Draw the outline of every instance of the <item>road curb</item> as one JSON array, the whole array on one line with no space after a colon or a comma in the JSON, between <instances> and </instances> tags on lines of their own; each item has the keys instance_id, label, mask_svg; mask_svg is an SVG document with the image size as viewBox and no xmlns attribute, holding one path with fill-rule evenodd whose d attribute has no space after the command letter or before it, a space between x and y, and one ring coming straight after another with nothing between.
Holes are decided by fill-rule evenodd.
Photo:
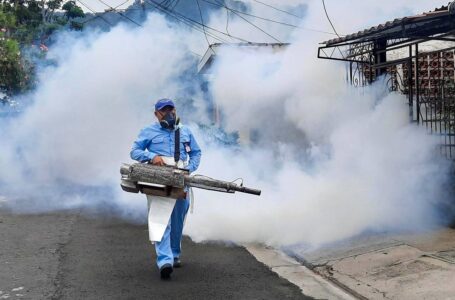
<instances>
[{"instance_id":1,"label":"road curb","mask_svg":"<svg viewBox=\"0 0 455 300\"><path fill-rule=\"evenodd\" d=\"M303 265L293 258L278 250L273 248L258 244L248 244L243 245L249 253L253 255L257 260L267 266L281 277L299 287L304 295L312 297L316 299L329 299L352 300L357 298L333 283Z\"/></svg>"}]
</instances>

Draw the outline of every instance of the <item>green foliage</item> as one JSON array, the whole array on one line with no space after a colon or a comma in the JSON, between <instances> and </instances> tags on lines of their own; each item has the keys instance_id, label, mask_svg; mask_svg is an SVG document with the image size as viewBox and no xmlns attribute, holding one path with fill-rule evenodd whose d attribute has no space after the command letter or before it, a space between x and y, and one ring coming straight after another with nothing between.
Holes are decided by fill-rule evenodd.
<instances>
[{"instance_id":1,"label":"green foliage","mask_svg":"<svg viewBox=\"0 0 455 300\"><path fill-rule=\"evenodd\" d=\"M53 0L0 0L0 90L12 94L21 92L32 87L34 82L35 59L40 59L44 61L47 48L41 44L46 44L46 40L55 32L66 27L72 30L83 30L83 24L75 21L76 18L83 18L85 15L81 8L77 5L75 1ZM32 49L34 54L25 57L21 53L21 49ZM25 51L27 54L31 51Z\"/></svg>"},{"instance_id":2,"label":"green foliage","mask_svg":"<svg viewBox=\"0 0 455 300\"><path fill-rule=\"evenodd\" d=\"M49 1L48 1L47 5L49 9L54 10L58 9L60 8L63 1L64 0L51 0Z\"/></svg>"},{"instance_id":3,"label":"green foliage","mask_svg":"<svg viewBox=\"0 0 455 300\"><path fill-rule=\"evenodd\" d=\"M14 14L7 12L0 11L0 29L3 28L7 29L8 28L12 28L14 27L16 23L16 19Z\"/></svg>"},{"instance_id":4,"label":"green foliage","mask_svg":"<svg viewBox=\"0 0 455 300\"><path fill-rule=\"evenodd\" d=\"M70 21L70 28L73 30L78 31L82 31L83 29L83 24L75 21Z\"/></svg>"},{"instance_id":5,"label":"green foliage","mask_svg":"<svg viewBox=\"0 0 455 300\"><path fill-rule=\"evenodd\" d=\"M84 13L82 9L78 6L77 6L75 1L67 1L62 7L62 8L65 12L65 16L69 19L79 18L84 17L85 14Z\"/></svg>"},{"instance_id":6,"label":"green foliage","mask_svg":"<svg viewBox=\"0 0 455 300\"><path fill-rule=\"evenodd\" d=\"M17 41L10 39L0 37L0 90L3 90L10 94L20 92L28 85L25 79L26 75L21 60L19 45Z\"/></svg>"}]
</instances>

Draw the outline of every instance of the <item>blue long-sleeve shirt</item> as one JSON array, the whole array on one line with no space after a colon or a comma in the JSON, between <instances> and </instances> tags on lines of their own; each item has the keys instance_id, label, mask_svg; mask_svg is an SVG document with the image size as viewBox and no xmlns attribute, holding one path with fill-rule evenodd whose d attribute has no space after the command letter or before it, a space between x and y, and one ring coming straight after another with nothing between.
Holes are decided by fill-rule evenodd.
<instances>
[{"instance_id":1,"label":"blue long-sleeve shirt","mask_svg":"<svg viewBox=\"0 0 455 300\"><path fill-rule=\"evenodd\" d=\"M174 157L175 147L175 133L173 130L163 129L159 123L155 123L146 127L141 130L137 139L133 144L130 154L131 158L140 162L146 162L152 160L157 155ZM180 125L180 159L185 162L189 156L188 168L190 172L194 172L199 166L201 155L201 150L192 133L188 127Z\"/></svg>"}]
</instances>

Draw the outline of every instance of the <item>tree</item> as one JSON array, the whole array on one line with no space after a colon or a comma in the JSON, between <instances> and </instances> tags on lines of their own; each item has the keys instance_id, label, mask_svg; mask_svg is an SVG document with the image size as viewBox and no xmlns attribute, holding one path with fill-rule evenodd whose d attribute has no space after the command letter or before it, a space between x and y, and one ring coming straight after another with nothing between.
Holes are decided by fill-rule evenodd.
<instances>
[{"instance_id":1,"label":"tree","mask_svg":"<svg viewBox=\"0 0 455 300\"><path fill-rule=\"evenodd\" d=\"M10 38L11 32L15 27L16 21L14 14L10 13L6 13L0 10L0 91L4 91L8 94L10 94L21 89L21 79L23 76L23 70L20 59L20 55L19 44L14 40Z\"/></svg>"},{"instance_id":2,"label":"tree","mask_svg":"<svg viewBox=\"0 0 455 300\"><path fill-rule=\"evenodd\" d=\"M73 30L82 30L83 24L74 21L75 18L81 18L85 16L81 8L77 6L75 1L68 1L62 6L63 0L0 0L0 90L10 95L32 88L35 80L35 64L37 60L45 60L49 37L56 31L63 28L69 28ZM65 11L64 15L59 11L61 8Z\"/></svg>"},{"instance_id":3,"label":"tree","mask_svg":"<svg viewBox=\"0 0 455 300\"><path fill-rule=\"evenodd\" d=\"M63 0L47 0L49 1L42 0L41 3L42 19L43 23L47 23L52 22L54 15L55 10L57 10L61 7Z\"/></svg>"},{"instance_id":4,"label":"tree","mask_svg":"<svg viewBox=\"0 0 455 300\"><path fill-rule=\"evenodd\" d=\"M8 94L16 93L22 91L27 84L25 71L22 64L21 59L19 45L17 41L3 37L0 37L0 90L4 91Z\"/></svg>"},{"instance_id":5,"label":"tree","mask_svg":"<svg viewBox=\"0 0 455 300\"><path fill-rule=\"evenodd\" d=\"M15 27L16 21L14 14L10 13L4 13L4 12L0 10L0 31L1 29L4 33L5 32L11 28Z\"/></svg>"},{"instance_id":6,"label":"tree","mask_svg":"<svg viewBox=\"0 0 455 300\"><path fill-rule=\"evenodd\" d=\"M77 6L75 1L67 1L62 7L62 8L65 12L65 16L66 16L68 20L71 19L77 18L81 18L85 16L85 15L82 9L78 6Z\"/></svg>"}]
</instances>

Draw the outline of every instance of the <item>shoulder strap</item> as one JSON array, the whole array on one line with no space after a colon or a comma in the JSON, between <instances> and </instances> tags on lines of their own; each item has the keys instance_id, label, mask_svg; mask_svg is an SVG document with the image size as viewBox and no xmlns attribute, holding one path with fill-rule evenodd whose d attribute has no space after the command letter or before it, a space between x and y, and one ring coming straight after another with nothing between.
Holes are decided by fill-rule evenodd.
<instances>
[{"instance_id":1,"label":"shoulder strap","mask_svg":"<svg viewBox=\"0 0 455 300\"><path fill-rule=\"evenodd\" d=\"M178 127L175 131L175 142L174 155L174 159L177 166L179 159L180 161L180 127Z\"/></svg>"}]
</instances>

